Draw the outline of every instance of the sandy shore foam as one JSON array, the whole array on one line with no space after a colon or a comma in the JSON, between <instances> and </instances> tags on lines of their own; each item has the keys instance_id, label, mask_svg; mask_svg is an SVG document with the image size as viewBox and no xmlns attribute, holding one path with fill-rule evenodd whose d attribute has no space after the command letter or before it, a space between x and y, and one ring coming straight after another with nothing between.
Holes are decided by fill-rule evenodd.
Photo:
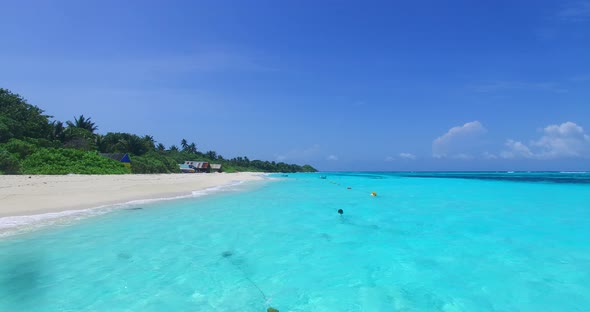
<instances>
[{"instance_id":1,"label":"sandy shore foam","mask_svg":"<svg viewBox=\"0 0 590 312\"><path fill-rule=\"evenodd\" d=\"M259 173L223 173L221 174L160 174L138 175L76 175L54 176L0 176L0 230L43 220L54 219L69 215L83 214L88 215L89 209L127 203L139 203L147 201L194 196L201 195L228 186L247 181L261 180L265 177Z\"/></svg>"}]
</instances>

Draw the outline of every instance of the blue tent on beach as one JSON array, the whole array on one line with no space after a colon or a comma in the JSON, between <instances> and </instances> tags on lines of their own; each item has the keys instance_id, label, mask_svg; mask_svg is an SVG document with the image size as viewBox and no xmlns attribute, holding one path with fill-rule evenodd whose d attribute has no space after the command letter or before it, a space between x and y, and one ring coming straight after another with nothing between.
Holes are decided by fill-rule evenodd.
<instances>
[{"instance_id":1,"label":"blue tent on beach","mask_svg":"<svg viewBox=\"0 0 590 312\"><path fill-rule=\"evenodd\" d=\"M131 161L129 156L126 152L123 157L120 160L120 162L127 163L129 163L130 165Z\"/></svg>"},{"instance_id":2,"label":"blue tent on beach","mask_svg":"<svg viewBox=\"0 0 590 312\"><path fill-rule=\"evenodd\" d=\"M127 167L131 167L131 163L130 156L127 154L129 153L100 153L100 155L123 163Z\"/></svg>"}]
</instances>

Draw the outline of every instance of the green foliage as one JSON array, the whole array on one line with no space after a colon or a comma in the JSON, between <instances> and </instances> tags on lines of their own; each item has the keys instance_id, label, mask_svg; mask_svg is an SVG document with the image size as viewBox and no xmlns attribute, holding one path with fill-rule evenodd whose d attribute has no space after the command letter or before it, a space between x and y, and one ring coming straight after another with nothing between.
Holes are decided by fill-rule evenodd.
<instances>
[{"instance_id":1,"label":"green foliage","mask_svg":"<svg viewBox=\"0 0 590 312\"><path fill-rule=\"evenodd\" d=\"M8 143L1 145L5 150L13 154L19 158L19 159L23 159L27 156L33 153L38 149L36 145L28 142L13 138L8 141Z\"/></svg>"},{"instance_id":2,"label":"green foliage","mask_svg":"<svg viewBox=\"0 0 590 312\"><path fill-rule=\"evenodd\" d=\"M189 144L186 150L186 152L196 154L197 152L197 148L195 143L190 143L192 144Z\"/></svg>"},{"instance_id":3,"label":"green foliage","mask_svg":"<svg viewBox=\"0 0 590 312\"><path fill-rule=\"evenodd\" d=\"M169 151L165 151L164 154L168 157L172 158L178 164L183 163L188 160L193 161L207 161L209 160L201 156L203 155L199 153L191 153L184 151L175 150L171 149L174 147L173 145Z\"/></svg>"},{"instance_id":4,"label":"green foliage","mask_svg":"<svg viewBox=\"0 0 590 312\"><path fill-rule=\"evenodd\" d=\"M11 138L15 135L11 132L13 125L15 122L7 116L0 115L0 142L5 142Z\"/></svg>"},{"instance_id":5,"label":"green foliage","mask_svg":"<svg viewBox=\"0 0 590 312\"><path fill-rule=\"evenodd\" d=\"M114 133L110 132L105 135L100 137L99 151L105 153L129 153L135 155L140 156L154 149L154 142L153 137L149 136L140 137L136 135L127 133Z\"/></svg>"},{"instance_id":6,"label":"green foliage","mask_svg":"<svg viewBox=\"0 0 590 312\"><path fill-rule=\"evenodd\" d=\"M214 151L210 151L212 150L205 152L205 156L209 159L213 160L217 159L217 153Z\"/></svg>"},{"instance_id":7,"label":"green foliage","mask_svg":"<svg viewBox=\"0 0 590 312\"><path fill-rule=\"evenodd\" d=\"M41 149L31 155L21 162L21 172L27 174L67 174L71 173L78 174L123 174L130 173L130 169L127 168L121 163L99 155L95 152L91 152L72 149L61 149L50 148L48 149Z\"/></svg>"},{"instance_id":8,"label":"green foliage","mask_svg":"<svg viewBox=\"0 0 590 312\"><path fill-rule=\"evenodd\" d=\"M146 135L141 138L141 141L142 139L144 145L148 147L148 150L155 150L156 148L155 141L152 135Z\"/></svg>"},{"instance_id":9,"label":"green foliage","mask_svg":"<svg viewBox=\"0 0 590 312\"><path fill-rule=\"evenodd\" d=\"M180 170L177 161L170 157L166 157L164 154L155 152L150 152L141 156L136 156L132 157L132 172L135 173L145 174L150 173L180 173Z\"/></svg>"},{"instance_id":10,"label":"green foliage","mask_svg":"<svg viewBox=\"0 0 590 312\"><path fill-rule=\"evenodd\" d=\"M48 120L49 116L43 114L43 110L33 105L27 103L20 95L12 93L5 89L0 88L0 143L6 142L12 138L20 139L29 138L47 138L50 131L50 125Z\"/></svg>"},{"instance_id":11,"label":"green foliage","mask_svg":"<svg viewBox=\"0 0 590 312\"><path fill-rule=\"evenodd\" d=\"M87 151L96 150L95 137L93 133L86 129L74 127L69 127L65 129L64 134L65 138L63 146L66 148L72 148Z\"/></svg>"},{"instance_id":12,"label":"green foliage","mask_svg":"<svg viewBox=\"0 0 590 312\"><path fill-rule=\"evenodd\" d=\"M0 87L0 173L56 174L79 173L94 173L98 174L117 173L129 173L131 169L124 167L121 163L99 156L96 151L104 153L128 153L132 155L132 169L134 173L173 173L180 172L178 164L188 160L222 164L224 172L247 171L285 172L316 171L313 167L290 164L248 159L248 157L238 157L231 159L225 159L213 150L202 153L197 150L197 145L184 139L180 143L180 149L175 145L170 146L167 151L162 143L157 144L152 136L146 135L142 137L134 134L109 132L105 135L94 134L98 127L92 120L81 115L66 123L67 127L60 121L49 122L50 116L44 115L42 110L36 106L29 104L19 95Z\"/></svg>"},{"instance_id":13,"label":"green foliage","mask_svg":"<svg viewBox=\"0 0 590 312\"><path fill-rule=\"evenodd\" d=\"M317 170L309 165L301 166L293 164L288 164L281 162L277 163L273 161L250 160L248 157L238 157L227 160L213 151L209 151L203 154L198 152L196 153L189 152L188 149L184 151L179 151L172 146L168 151L164 152L167 156L174 159L178 163L183 163L188 160L193 161L203 161L213 163L222 164L222 170L229 173L234 172L244 172L248 171L253 172L316 172Z\"/></svg>"},{"instance_id":14,"label":"green foliage","mask_svg":"<svg viewBox=\"0 0 590 312\"><path fill-rule=\"evenodd\" d=\"M38 148L49 148L53 147L58 148L56 147L61 147L61 142L56 140L51 140L43 138L24 138L23 142L24 141L28 143L32 144Z\"/></svg>"},{"instance_id":15,"label":"green foliage","mask_svg":"<svg viewBox=\"0 0 590 312\"><path fill-rule=\"evenodd\" d=\"M61 121L53 121L50 125L50 139L55 140L62 142L65 142L66 138L66 134L65 131L66 129Z\"/></svg>"},{"instance_id":16,"label":"green foliage","mask_svg":"<svg viewBox=\"0 0 590 312\"><path fill-rule=\"evenodd\" d=\"M317 172L317 169L316 169L311 166L307 164L303 166L301 167L303 168L301 168L303 172Z\"/></svg>"},{"instance_id":17,"label":"green foliage","mask_svg":"<svg viewBox=\"0 0 590 312\"><path fill-rule=\"evenodd\" d=\"M196 144L193 142L189 144L187 140L186 139L182 139L181 142L181 147L183 152L186 152L192 154L196 154L198 153ZM171 148L172 150L172 147Z\"/></svg>"},{"instance_id":18,"label":"green foliage","mask_svg":"<svg viewBox=\"0 0 590 312\"><path fill-rule=\"evenodd\" d=\"M74 117L74 121L67 121L66 123L69 129L70 128L77 128L86 130L91 133L94 133L98 128L95 124L95 123L91 121L91 118L86 118L82 115L81 114L78 118Z\"/></svg>"},{"instance_id":19,"label":"green foliage","mask_svg":"<svg viewBox=\"0 0 590 312\"><path fill-rule=\"evenodd\" d=\"M0 174L18 174L20 171L20 165L18 160L17 157L6 150L2 148L0 148Z\"/></svg>"}]
</instances>

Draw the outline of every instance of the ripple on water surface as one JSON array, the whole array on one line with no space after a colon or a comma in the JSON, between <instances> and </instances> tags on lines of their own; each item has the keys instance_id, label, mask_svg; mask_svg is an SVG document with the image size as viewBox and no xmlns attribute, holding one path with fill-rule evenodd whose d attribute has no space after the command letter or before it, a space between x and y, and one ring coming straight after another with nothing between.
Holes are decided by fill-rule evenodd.
<instances>
[{"instance_id":1,"label":"ripple on water surface","mask_svg":"<svg viewBox=\"0 0 590 312\"><path fill-rule=\"evenodd\" d=\"M319 179L320 174L290 174L249 192L233 192L202 197L136 205L137 210L118 209L107 214L73 221L64 226L53 226L0 240L0 311L125 311L265 311L270 305L284 311L580 311L590 306L590 261L587 195L590 187L583 183L555 183L456 178L408 177L403 174L344 174L324 173L325 179Z\"/></svg>"}]
</instances>

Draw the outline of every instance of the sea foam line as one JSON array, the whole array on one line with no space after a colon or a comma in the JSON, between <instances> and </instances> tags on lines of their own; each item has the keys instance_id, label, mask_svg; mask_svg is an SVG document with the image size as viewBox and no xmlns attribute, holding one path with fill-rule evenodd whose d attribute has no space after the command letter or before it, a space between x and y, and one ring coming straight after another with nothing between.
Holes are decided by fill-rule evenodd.
<instances>
[{"instance_id":1,"label":"sea foam line","mask_svg":"<svg viewBox=\"0 0 590 312\"><path fill-rule=\"evenodd\" d=\"M35 230L48 226L56 224L69 224L79 220L101 215L117 210L123 209L143 204L165 201L200 197L219 192L229 190L246 182L243 180L238 180L223 185L211 187L201 190L193 191L189 194L176 196L134 200L120 203L99 206L83 209L68 210L57 212L51 212L31 215L17 216L0 217L0 238L1 238Z\"/></svg>"}]
</instances>

